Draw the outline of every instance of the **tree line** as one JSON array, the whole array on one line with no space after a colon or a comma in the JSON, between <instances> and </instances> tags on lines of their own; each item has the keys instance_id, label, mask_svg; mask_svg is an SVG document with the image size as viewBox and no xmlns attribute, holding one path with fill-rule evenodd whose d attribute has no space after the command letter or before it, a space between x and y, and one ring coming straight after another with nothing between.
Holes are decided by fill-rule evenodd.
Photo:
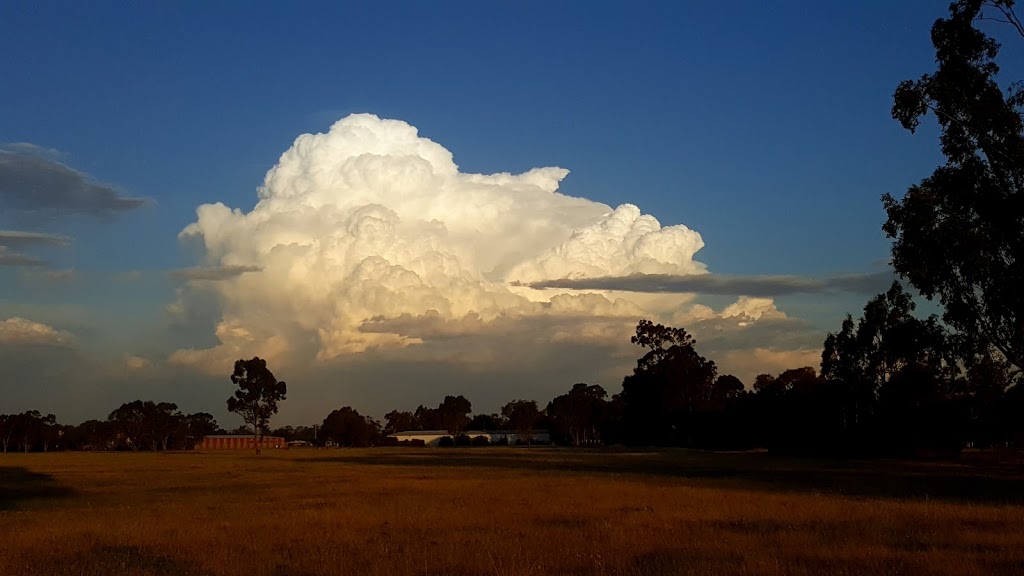
<instances>
[{"instance_id":1,"label":"tree line","mask_svg":"<svg viewBox=\"0 0 1024 576\"><path fill-rule=\"evenodd\" d=\"M77 425L61 425L53 414L44 415L35 410L14 414L0 414L0 447L4 453L16 450L21 452L60 450L165 450L190 449L206 435L222 432L213 416L208 413L183 414L174 403L137 400L125 403L110 413L106 420L89 420Z\"/></svg>"}]
</instances>

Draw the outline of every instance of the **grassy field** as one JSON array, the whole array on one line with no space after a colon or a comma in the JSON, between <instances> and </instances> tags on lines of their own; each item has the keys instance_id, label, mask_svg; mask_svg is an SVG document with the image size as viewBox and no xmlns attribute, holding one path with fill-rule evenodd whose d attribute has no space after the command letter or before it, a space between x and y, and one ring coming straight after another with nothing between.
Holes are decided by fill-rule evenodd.
<instances>
[{"instance_id":1,"label":"grassy field","mask_svg":"<svg viewBox=\"0 0 1024 576\"><path fill-rule=\"evenodd\" d=\"M693 574L1024 574L1024 471L1019 467L982 468L952 464L811 462L776 458L763 454L709 454L680 451L580 451L556 449L489 448L485 449L274 450L259 457L249 453L114 453L0 454L0 575L85 576L120 574L164 576L400 575Z\"/></svg>"}]
</instances>

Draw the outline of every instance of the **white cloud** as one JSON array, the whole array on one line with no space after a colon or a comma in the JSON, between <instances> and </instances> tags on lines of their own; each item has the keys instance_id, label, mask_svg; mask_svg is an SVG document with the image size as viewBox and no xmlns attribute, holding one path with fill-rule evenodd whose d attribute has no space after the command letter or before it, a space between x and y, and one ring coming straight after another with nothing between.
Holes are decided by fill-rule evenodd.
<instances>
[{"instance_id":1,"label":"white cloud","mask_svg":"<svg viewBox=\"0 0 1024 576\"><path fill-rule=\"evenodd\" d=\"M124 365L127 370L136 371L145 369L150 365L150 361L146 358L135 355L127 354L124 359Z\"/></svg>"},{"instance_id":2,"label":"white cloud","mask_svg":"<svg viewBox=\"0 0 1024 576\"><path fill-rule=\"evenodd\" d=\"M739 326L744 327L748 326L753 322L763 319L785 319L786 315L776 307L772 298L757 298L745 296L741 296L735 303L725 308L720 315L724 318L736 318Z\"/></svg>"},{"instance_id":3,"label":"white cloud","mask_svg":"<svg viewBox=\"0 0 1024 576\"><path fill-rule=\"evenodd\" d=\"M69 347L75 343L75 337L68 332L59 330L45 324L31 321L21 317L11 317L5 320L0 321L0 345L7 346L17 346L21 345L36 346L46 346Z\"/></svg>"},{"instance_id":4,"label":"white cloud","mask_svg":"<svg viewBox=\"0 0 1024 576\"><path fill-rule=\"evenodd\" d=\"M205 260L197 270L262 270L257 274L217 274L218 283L190 281L186 291L210 290L218 295L222 314L215 333L220 344L212 348L179 350L169 360L221 372L236 358L256 354L280 361L307 349L320 361L374 349L402 348L423 343L424 339L479 332L487 325L509 327L518 319L549 319L540 323L553 330L541 339L552 342L587 342L624 337L628 347L628 329L639 317L670 318L691 309L698 318L715 312L692 306L693 295L625 293L531 288L527 283L558 279L582 279L635 274L705 274L705 265L693 259L704 244L700 234L682 225L665 227L630 203L615 207L557 192L568 171L557 167L536 168L522 174L470 174L460 172L449 150L421 136L408 123L355 114L334 124L328 133L300 135L267 175L256 206L248 213L218 203L199 206L196 221L183 230L180 237L197 239L205 249ZM769 299L743 299L725 311L744 323L780 314ZM185 292L168 309L181 317L190 298Z\"/></svg>"}]
</instances>

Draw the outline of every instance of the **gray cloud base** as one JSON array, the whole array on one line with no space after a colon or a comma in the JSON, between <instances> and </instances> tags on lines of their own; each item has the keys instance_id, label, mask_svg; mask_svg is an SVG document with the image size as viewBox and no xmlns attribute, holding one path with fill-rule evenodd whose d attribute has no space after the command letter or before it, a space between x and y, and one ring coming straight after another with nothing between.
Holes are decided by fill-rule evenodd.
<instances>
[{"instance_id":1,"label":"gray cloud base","mask_svg":"<svg viewBox=\"0 0 1024 576\"><path fill-rule=\"evenodd\" d=\"M0 230L0 266L25 266L34 267L47 265L47 261L16 251L18 249L35 246L65 246L71 242L71 238L59 235L35 232L8 230Z\"/></svg>"},{"instance_id":2,"label":"gray cloud base","mask_svg":"<svg viewBox=\"0 0 1024 576\"><path fill-rule=\"evenodd\" d=\"M93 181L89 176L58 161L52 153L30 144L0 146L0 206L12 212L19 212L50 218L63 215L78 214L101 217L108 216L140 207L146 203L145 199L124 196L111 186Z\"/></svg>"},{"instance_id":3,"label":"gray cloud base","mask_svg":"<svg viewBox=\"0 0 1024 576\"><path fill-rule=\"evenodd\" d=\"M204 281L218 281L225 280L239 276L246 273L262 271L262 267L249 265L228 265L217 267L195 267L179 269L169 272L173 278L183 281L197 280Z\"/></svg>"},{"instance_id":4,"label":"gray cloud base","mask_svg":"<svg viewBox=\"0 0 1024 576\"><path fill-rule=\"evenodd\" d=\"M713 274L685 275L647 274L635 274L627 276L580 279L562 279L529 283L529 287L537 289L552 288L582 290L603 290L652 293L692 293L722 295L741 295L759 297L771 297L795 294L803 294L839 291L863 294L875 294L885 290L896 277L891 270L876 272L834 276L819 279L784 275L736 276Z\"/></svg>"},{"instance_id":5,"label":"gray cloud base","mask_svg":"<svg viewBox=\"0 0 1024 576\"><path fill-rule=\"evenodd\" d=\"M20 248L28 246L65 246L71 243L71 238L67 236L37 232L10 230L0 230L0 246L5 246L9 248Z\"/></svg>"}]
</instances>

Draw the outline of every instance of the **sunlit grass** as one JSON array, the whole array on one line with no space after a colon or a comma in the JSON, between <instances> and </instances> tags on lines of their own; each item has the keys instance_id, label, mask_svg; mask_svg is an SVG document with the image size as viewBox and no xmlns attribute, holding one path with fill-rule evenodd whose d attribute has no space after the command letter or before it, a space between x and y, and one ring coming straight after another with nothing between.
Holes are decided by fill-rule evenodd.
<instances>
[{"instance_id":1,"label":"sunlit grass","mask_svg":"<svg viewBox=\"0 0 1024 576\"><path fill-rule=\"evenodd\" d=\"M764 455L712 455L681 452L616 452L497 448L456 450L408 449L270 451L259 458L249 453L114 454L86 453L0 455L0 574L53 576L125 574L158 575L497 574L1004 574L1024 572L1024 484L1018 470L977 471L952 465L814 463L774 459Z\"/></svg>"}]
</instances>

